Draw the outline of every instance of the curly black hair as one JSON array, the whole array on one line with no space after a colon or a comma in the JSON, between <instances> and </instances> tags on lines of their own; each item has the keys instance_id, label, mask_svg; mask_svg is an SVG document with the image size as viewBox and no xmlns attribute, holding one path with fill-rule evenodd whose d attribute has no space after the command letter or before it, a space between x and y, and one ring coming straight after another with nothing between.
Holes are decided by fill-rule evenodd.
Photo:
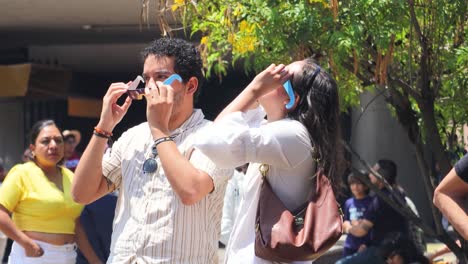
<instances>
[{"instance_id":1,"label":"curly black hair","mask_svg":"<svg viewBox=\"0 0 468 264\"><path fill-rule=\"evenodd\" d=\"M157 57L173 57L175 63L174 68L175 72L180 75L185 83L192 77L196 77L198 80L198 88L194 98L200 93L204 78L203 71L202 72L203 66L200 54L197 48L191 43L183 39L175 38L161 38L153 41L141 52L143 63L146 60L148 56L153 55Z\"/></svg>"}]
</instances>

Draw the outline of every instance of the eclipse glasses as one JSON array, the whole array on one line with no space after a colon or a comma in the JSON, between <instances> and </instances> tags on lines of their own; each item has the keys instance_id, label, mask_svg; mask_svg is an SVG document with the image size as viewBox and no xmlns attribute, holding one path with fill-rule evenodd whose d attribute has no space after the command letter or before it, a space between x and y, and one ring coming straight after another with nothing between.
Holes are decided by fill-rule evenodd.
<instances>
[{"instance_id":1,"label":"eclipse glasses","mask_svg":"<svg viewBox=\"0 0 468 264\"><path fill-rule=\"evenodd\" d=\"M135 79L130 85L127 91L128 96L133 100L142 100L145 95L145 88L137 88L140 82L146 83L145 82L145 80L141 77L143 76L138 75ZM176 80L177 80L182 83L182 79L180 75L176 74L173 74L167 78L163 83L165 85L170 85Z\"/></svg>"}]
</instances>

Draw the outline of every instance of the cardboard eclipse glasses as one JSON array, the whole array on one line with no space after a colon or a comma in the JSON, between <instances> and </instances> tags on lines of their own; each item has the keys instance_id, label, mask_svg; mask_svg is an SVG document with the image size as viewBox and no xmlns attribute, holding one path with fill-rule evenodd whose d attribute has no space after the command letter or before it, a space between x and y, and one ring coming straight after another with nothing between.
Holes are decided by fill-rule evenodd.
<instances>
[{"instance_id":1,"label":"cardboard eclipse glasses","mask_svg":"<svg viewBox=\"0 0 468 264\"><path fill-rule=\"evenodd\" d=\"M137 88L140 82L145 82L143 78L139 75L135 78L135 79L130 85L127 91L128 96L133 100L142 100L145 95L145 88ZM176 80L177 80L182 83L182 79L180 75L177 74L173 74L167 78L163 83L165 85L170 85Z\"/></svg>"}]
</instances>

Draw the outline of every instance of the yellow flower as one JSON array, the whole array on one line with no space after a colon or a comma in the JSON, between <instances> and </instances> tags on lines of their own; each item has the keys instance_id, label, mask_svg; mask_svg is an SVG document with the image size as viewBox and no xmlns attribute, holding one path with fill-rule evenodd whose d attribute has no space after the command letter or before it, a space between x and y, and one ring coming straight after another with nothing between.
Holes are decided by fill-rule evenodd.
<instances>
[{"instance_id":1,"label":"yellow flower","mask_svg":"<svg viewBox=\"0 0 468 264\"><path fill-rule=\"evenodd\" d=\"M208 40L207 36L206 36L202 37L202 38L200 42L201 44L206 45L208 41Z\"/></svg>"},{"instance_id":2,"label":"yellow flower","mask_svg":"<svg viewBox=\"0 0 468 264\"><path fill-rule=\"evenodd\" d=\"M171 7L171 9L173 12L177 10L179 6L180 7L183 6L185 4L185 0L174 0L174 4Z\"/></svg>"},{"instance_id":3,"label":"yellow flower","mask_svg":"<svg viewBox=\"0 0 468 264\"><path fill-rule=\"evenodd\" d=\"M237 40L234 42L232 42L233 48L234 53L243 54L252 51L254 51L256 42L257 42L257 38L254 36L239 36Z\"/></svg>"},{"instance_id":4,"label":"yellow flower","mask_svg":"<svg viewBox=\"0 0 468 264\"><path fill-rule=\"evenodd\" d=\"M229 43L233 44L235 39L235 38L234 34L230 32L228 35L228 38L227 39Z\"/></svg>"},{"instance_id":5,"label":"yellow flower","mask_svg":"<svg viewBox=\"0 0 468 264\"><path fill-rule=\"evenodd\" d=\"M234 11L233 12L233 16L236 17L240 15L241 15L243 7L240 3L238 3Z\"/></svg>"},{"instance_id":6,"label":"yellow flower","mask_svg":"<svg viewBox=\"0 0 468 264\"><path fill-rule=\"evenodd\" d=\"M240 24L239 27L239 31L244 34L249 34L253 33L255 29L255 25L253 24L249 25L244 19Z\"/></svg>"},{"instance_id":7,"label":"yellow flower","mask_svg":"<svg viewBox=\"0 0 468 264\"><path fill-rule=\"evenodd\" d=\"M257 39L255 35L255 24L249 24L247 21L244 20L239 23L239 29L238 33L235 37L235 39L228 39L231 44L233 45L233 52L235 53L242 54L247 53L254 50Z\"/></svg>"}]
</instances>

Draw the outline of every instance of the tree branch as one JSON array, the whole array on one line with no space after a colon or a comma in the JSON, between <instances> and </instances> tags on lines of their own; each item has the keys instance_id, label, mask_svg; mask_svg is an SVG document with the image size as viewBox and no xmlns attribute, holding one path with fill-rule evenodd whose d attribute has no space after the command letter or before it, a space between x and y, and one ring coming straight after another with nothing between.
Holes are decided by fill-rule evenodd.
<instances>
[{"instance_id":1,"label":"tree branch","mask_svg":"<svg viewBox=\"0 0 468 264\"><path fill-rule=\"evenodd\" d=\"M414 8L414 0L409 0L406 2L408 2L410 14L410 18L413 25L415 29L417 36L418 34L418 39L423 49L424 49L428 48L426 46L425 37L422 32L421 29L421 28L417 20L416 15Z\"/></svg>"},{"instance_id":2,"label":"tree branch","mask_svg":"<svg viewBox=\"0 0 468 264\"><path fill-rule=\"evenodd\" d=\"M389 79L390 83L393 85L400 87L407 93L417 101L418 101L418 103L422 100L422 96L406 82L399 78L394 78L390 76Z\"/></svg>"}]
</instances>

